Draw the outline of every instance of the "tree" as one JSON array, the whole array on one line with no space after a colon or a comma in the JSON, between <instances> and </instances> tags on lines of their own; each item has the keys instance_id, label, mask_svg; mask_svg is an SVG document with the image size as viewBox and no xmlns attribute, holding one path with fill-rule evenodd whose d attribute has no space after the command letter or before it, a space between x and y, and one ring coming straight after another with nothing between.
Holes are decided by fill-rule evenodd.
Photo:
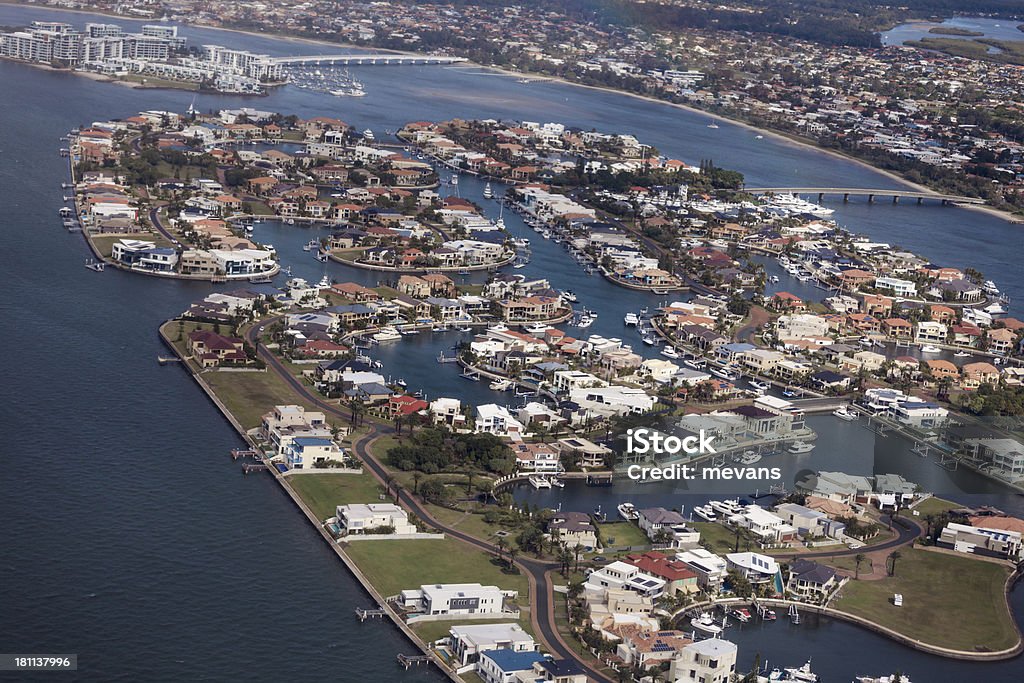
<instances>
[{"instance_id":1,"label":"tree","mask_svg":"<svg viewBox=\"0 0 1024 683\"><path fill-rule=\"evenodd\" d=\"M413 493L418 495L419 485L420 481L422 477L421 473L417 471L413 473L414 488Z\"/></svg>"},{"instance_id":2,"label":"tree","mask_svg":"<svg viewBox=\"0 0 1024 683\"><path fill-rule=\"evenodd\" d=\"M861 565L866 558L866 555L859 553L854 557L855 567L855 580L859 580L859 569Z\"/></svg>"},{"instance_id":3,"label":"tree","mask_svg":"<svg viewBox=\"0 0 1024 683\"><path fill-rule=\"evenodd\" d=\"M889 572L889 576L895 576L896 562L902 557L902 553L897 550L888 555L888 559L890 563Z\"/></svg>"},{"instance_id":4,"label":"tree","mask_svg":"<svg viewBox=\"0 0 1024 683\"><path fill-rule=\"evenodd\" d=\"M514 565L516 557L518 553L518 548L514 545L510 545L508 549L508 569L512 569Z\"/></svg>"}]
</instances>

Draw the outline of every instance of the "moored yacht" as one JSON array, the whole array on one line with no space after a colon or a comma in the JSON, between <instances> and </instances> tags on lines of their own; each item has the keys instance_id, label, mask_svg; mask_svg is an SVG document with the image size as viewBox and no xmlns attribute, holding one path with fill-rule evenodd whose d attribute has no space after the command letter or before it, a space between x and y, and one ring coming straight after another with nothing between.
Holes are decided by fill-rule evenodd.
<instances>
[{"instance_id":1,"label":"moored yacht","mask_svg":"<svg viewBox=\"0 0 1024 683\"><path fill-rule=\"evenodd\" d=\"M623 502L617 506L618 514L625 520L630 521L638 518L638 513L634 505L629 502Z\"/></svg>"},{"instance_id":2,"label":"moored yacht","mask_svg":"<svg viewBox=\"0 0 1024 683\"><path fill-rule=\"evenodd\" d=\"M639 322L639 319L636 313L630 312L624 316L624 324L627 326L637 326Z\"/></svg>"},{"instance_id":3,"label":"moored yacht","mask_svg":"<svg viewBox=\"0 0 1024 683\"><path fill-rule=\"evenodd\" d=\"M401 339L402 335L397 329L391 326L383 328L372 336L373 340L380 342L393 341Z\"/></svg>"},{"instance_id":4,"label":"moored yacht","mask_svg":"<svg viewBox=\"0 0 1024 683\"><path fill-rule=\"evenodd\" d=\"M805 441L796 441L786 448L789 453L796 454L801 454L809 452L815 448L815 444Z\"/></svg>"},{"instance_id":5,"label":"moored yacht","mask_svg":"<svg viewBox=\"0 0 1024 683\"><path fill-rule=\"evenodd\" d=\"M714 619L711 613L707 612L703 612L698 616L694 617L689 621L693 628L706 634L717 635L721 633L723 629L719 624L715 623Z\"/></svg>"},{"instance_id":6,"label":"moored yacht","mask_svg":"<svg viewBox=\"0 0 1024 683\"><path fill-rule=\"evenodd\" d=\"M493 196L493 191L491 186L489 182L487 182L481 195L486 199L492 199L494 195Z\"/></svg>"},{"instance_id":7,"label":"moored yacht","mask_svg":"<svg viewBox=\"0 0 1024 683\"><path fill-rule=\"evenodd\" d=\"M854 421L860 418L858 414L845 405L832 411L832 415L846 421Z\"/></svg>"}]
</instances>

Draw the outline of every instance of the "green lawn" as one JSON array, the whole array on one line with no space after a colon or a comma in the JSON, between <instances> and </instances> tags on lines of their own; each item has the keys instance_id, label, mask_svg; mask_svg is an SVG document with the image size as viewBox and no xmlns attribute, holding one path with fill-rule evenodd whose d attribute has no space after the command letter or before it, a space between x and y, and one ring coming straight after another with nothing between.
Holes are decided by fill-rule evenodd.
<instances>
[{"instance_id":1,"label":"green lawn","mask_svg":"<svg viewBox=\"0 0 1024 683\"><path fill-rule=\"evenodd\" d=\"M692 526L696 528L701 534L701 541L706 542L710 544L714 552L726 551L732 552L735 547L736 537L734 531L721 524L713 522L693 522ZM745 542L741 535L740 542L740 546L741 552L745 547Z\"/></svg>"},{"instance_id":2,"label":"green lawn","mask_svg":"<svg viewBox=\"0 0 1024 683\"><path fill-rule=\"evenodd\" d=\"M321 520L334 516L338 505L358 503L372 503L379 502L379 495L383 492L383 488L369 473L358 474L332 473L298 474L289 476L286 481Z\"/></svg>"},{"instance_id":3,"label":"green lawn","mask_svg":"<svg viewBox=\"0 0 1024 683\"><path fill-rule=\"evenodd\" d=\"M902 556L897 563L895 577L874 581L851 581L842 590L842 597L833 607L868 619L930 644L964 650L988 649L999 650L1016 645L1017 639L1012 620L1004 599L1004 583L1009 571L1004 566L981 560L916 549L902 549ZM891 602L894 593L901 593L904 598L903 607L894 607Z\"/></svg>"},{"instance_id":4,"label":"green lawn","mask_svg":"<svg viewBox=\"0 0 1024 683\"><path fill-rule=\"evenodd\" d=\"M643 531L632 522L619 521L599 524L600 536L605 547L651 546L651 542Z\"/></svg>"},{"instance_id":5,"label":"green lawn","mask_svg":"<svg viewBox=\"0 0 1024 683\"><path fill-rule=\"evenodd\" d=\"M918 517L922 518L930 514L939 514L953 510L962 508L963 506L954 502L935 497L931 497L923 501L911 510L902 510L901 514L910 517L914 517L913 512L915 511L919 513Z\"/></svg>"},{"instance_id":6,"label":"green lawn","mask_svg":"<svg viewBox=\"0 0 1024 683\"><path fill-rule=\"evenodd\" d=\"M403 590L431 583L479 583L519 591L519 605L528 605L528 580L524 574L506 574L501 566L492 562L493 556L454 539L447 538L440 540L423 539L409 540L358 541L347 544L346 550L375 587L385 596L395 595Z\"/></svg>"},{"instance_id":7,"label":"green lawn","mask_svg":"<svg viewBox=\"0 0 1024 683\"><path fill-rule=\"evenodd\" d=\"M289 386L282 381L274 372L222 372L213 371L202 374L203 378L244 428L249 429L256 427L260 424L262 415L273 409L274 405L285 405L292 404L301 405L309 409L316 409L311 404L300 399Z\"/></svg>"}]
</instances>

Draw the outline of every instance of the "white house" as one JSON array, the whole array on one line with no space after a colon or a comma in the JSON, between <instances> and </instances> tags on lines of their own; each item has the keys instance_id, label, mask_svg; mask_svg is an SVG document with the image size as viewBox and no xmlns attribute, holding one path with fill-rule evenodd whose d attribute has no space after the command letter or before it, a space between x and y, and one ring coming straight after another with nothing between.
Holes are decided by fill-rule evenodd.
<instances>
[{"instance_id":1,"label":"white house","mask_svg":"<svg viewBox=\"0 0 1024 683\"><path fill-rule=\"evenodd\" d=\"M510 650L516 652L530 652L538 649L534 640L522 627L515 623L492 623L484 624L453 626L450 630L450 649L456 662L463 666L478 663L482 652L495 650Z\"/></svg>"},{"instance_id":2,"label":"white house","mask_svg":"<svg viewBox=\"0 0 1024 683\"><path fill-rule=\"evenodd\" d=\"M733 642L719 638L712 638L692 643L683 647L671 662L669 670L669 681L698 681L702 683L729 683L735 673L738 648Z\"/></svg>"},{"instance_id":3,"label":"white house","mask_svg":"<svg viewBox=\"0 0 1024 683\"><path fill-rule=\"evenodd\" d=\"M610 590L622 589L636 592L644 596L655 597L663 592L666 584L664 580L643 572L637 567L621 561L614 561L591 572L588 576L586 583L588 588Z\"/></svg>"},{"instance_id":4,"label":"white house","mask_svg":"<svg viewBox=\"0 0 1024 683\"><path fill-rule=\"evenodd\" d=\"M344 451L330 438L307 436L300 436L290 439L283 452L285 456L287 465L292 469L311 469L330 461L341 461L344 457Z\"/></svg>"},{"instance_id":5,"label":"white house","mask_svg":"<svg viewBox=\"0 0 1024 683\"><path fill-rule=\"evenodd\" d=\"M895 296L902 297L915 297L917 294L917 289L915 283L911 281L893 277L884 277L877 277L875 281L875 287L878 289L891 291Z\"/></svg>"},{"instance_id":6,"label":"white house","mask_svg":"<svg viewBox=\"0 0 1024 683\"><path fill-rule=\"evenodd\" d=\"M782 518L754 504L745 507L744 511L729 518L730 522L744 528L748 529L764 542L773 543L790 540L796 535L796 528L785 522Z\"/></svg>"},{"instance_id":7,"label":"white house","mask_svg":"<svg viewBox=\"0 0 1024 683\"><path fill-rule=\"evenodd\" d=\"M488 433L500 436L508 436L512 434L521 434L525 432L524 425L512 415L510 411L504 407L496 404L484 404L477 407L477 414L475 422L476 431Z\"/></svg>"},{"instance_id":8,"label":"white house","mask_svg":"<svg viewBox=\"0 0 1024 683\"><path fill-rule=\"evenodd\" d=\"M499 613L503 612L506 599L517 597L517 591L505 591L495 586L484 586L478 583L464 583L462 584L443 584L423 585L418 589L403 590L400 595L401 603L404 608L431 615L475 615Z\"/></svg>"},{"instance_id":9,"label":"white house","mask_svg":"<svg viewBox=\"0 0 1024 683\"><path fill-rule=\"evenodd\" d=\"M737 571L753 583L763 583L772 581L779 570L776 560L769 556L751 552L744 552L740 553L730 553L726 555L727 570Z\"/></svg>"},{"instance_id":10,"label":"white house","mask_svg":"<svg viewBox=\"0 0 1024 683\"><path fill-rule=\"evenodd\" d=\"M610 386L587 388L578 388L570 390L569 399L585 410L596 415L606 417L614 415L639 414L649 412L657 402L657 397L649 395L641 388L615 385Z\"/></svg>"},{"instance_id":11,"label":"white house","mask_svg":"<svg viewBox=\"0 0 1024 683\"><path fill-rule=\"evenodd\" d=\"M399 506L392 503L371 503L367 504L350 504L337 506L337 516L339 524L346 535L373 533L377 529L393 527L394 531L390 532L395 535L415 534L418 530L416 526L410 522L406 511Z\"/></svg>"},{"instance_id":12,"label":"white house","mask_svg":"<svg viewBox=\"0 0 1024 683\"><path fill-rule=\"evenodd\" d=\"M676 559L688 565L698 576L698 583L701 587L716 590L721 586L727 571L727 562L722 558L703 548L696 548L675 554Z\"/></svg>"}]
</instances>

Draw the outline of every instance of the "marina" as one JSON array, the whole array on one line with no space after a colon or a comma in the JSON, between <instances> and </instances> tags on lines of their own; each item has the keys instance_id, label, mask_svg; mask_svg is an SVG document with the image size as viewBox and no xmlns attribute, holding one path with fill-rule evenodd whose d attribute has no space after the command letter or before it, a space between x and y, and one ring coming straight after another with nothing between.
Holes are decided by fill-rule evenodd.
<instances>
[{"instance_id":1,"label":"marina","mask_svg":"<svg viewBox=\"0 0 1024 683\"><path fill-rule=\"evenodd\" d=\"M299 581L307 595L272 614L256 614L254 628L273 629L281 613L292 612L285 617L293 641L308 654L309 663L303 665L304 674L316 677L329 668L311 661L337 643L325 642L320 631L325 626L338 634L344 634L350 646L363 646L370 652L385 650L378 656L370 655L368 664L357 663L352 666L365 667L364 677L370 671L395 671L393 653L408 648L392 628L371 624L356 632L333 614L344 611L347 621L352 622L352 603L366 605L366 598L360 594L357 585L346 576L341 588L321 588L338 584L338 563L315 544L311 544L304 520L296 524L292 513L279 503L280 495L259 477L251 477L241 485L204 467L187 474L183 486L189 486L189 495L172 493L170 504L189 506L194 496L199 494L201 503L210 509L197 511L198 518L187 524L161 521L163 548L158 547L154 540L138 539L154 553L166 552L167 546L187 557L186 549L199 545L217 564L224 563L224 570L216 569L212 587L202 588L194 595L187 595L188 591L156 591L152 599L167 606L177 603L185 592L185 606L198 612L209 609L220 610L225 614L237 613L235 605L242 604L247 593L231 586L229 568L256 563L279 570L289 567L300 557L307 563L309 576ZM956 662L949 663L919 654L849 625L803 614L799 632L787 631L793 624L783 622L770 628L780 627L779 635L752 628L745 631L747 624L729 629L730 639L739 639L747 665L752 663L754 651L771 651L773 659L792 662L803 661L807 655L806 637L813 637L813 647L822 652L844 647L877 653L872 668L884 669L891 663L912 672L917 680L928 680L929 673L938 671L959 672L975 671L965 664ZM586 278L586 273L566 266L564 250L545 239L536 245L536 252L522 270L527 273L552 271L552 278L571 285L598 310L586 326L603 334L620 333L626 312L654 302L650 294L636 294L607 285L599 278ZM114 288L137 289L126 294L127 300L114 304L119 321L132 343L152 350L150 329L157 315L146 311L143 302L163 297L160 306L175 311L194 298L197 290L195 283L180 283L181 291L171 291L164 282L139 284L135 279L128 288L122 278L132 274L112 273L81 284L91 296L115 301ZM386 362L389 372L406 378L411 386L431 387L443 370L449 378L453 370L445 364L424 363L423 359L443 358L444 344L450 345L455 332L410 336L399 335L399 344L375 346L372 353ZM217 444L237 443L237 437L226 429L214 412L206 405L188 408L182 416L171 416L168 423L159 427L158 434L165 440L156 447L157 458L190 458L190 454L175 444L174 433L188 432L212 449ZM173 626L165 637L166 642L154 644L131 632L126 622L116 621L110 640L105 640L99 635L86 634L86 645L104 656L111 657L117 643L150 650L169 665L180 643L192 640L194 624ZM216 496L230 495L236 502L266 511L267 522L261 532L267 542L256 552L249 542L229 541L226 549L221 547L223 539L235 538L228 524L230 510L218 506ZM561 491L557 486L534 489L537 495L564 496L558 500L580 500L575 489L606 494L600 499L607 510L615 509L608 497L627 496L638 502L661 497L673 507L679 505L675 490L669 496L646 488L638 495L635 487L618 483L612 488L578 486L570 481ZM186 378L169 377L179 373L169 370L158 377L152 374L152 355L146 352L146 364L128 359L128 364L137 374L137 382L153 396L168 393L185 404L187 399L194 396L194 388ZM159 472L154 463L137 462L135 472L115 473L116 481L125 487L115 494L123 501L130 501L132 510L146 510L145 498L134 489L144 490L150 481L159 481ZM48 118L36 124L47 131L68 129L79 121L109 115L107 102L101 106L84 95L78 101L85 111L71 113L65 122L59 113L50 113ZM934 221L954 234L953 219L943 219L935 212L942 209L927 207L886 207L876 209L899 211L919 228ZM213 643L207 655L219 662L225 676L232 669L234 657L222 653L221 624L215 622L209 626L200 625L200 635ZM294 231L296 226L268 224L255 230L278 235L272 240L284 252L302 252L300 233L294 232L286 236L285 231ZM386 91L400 85L401 76L384 74L382 70L366 77L370 95L365 101L393 97ZM76 386L71 393L82 405L121 406L123 397L113 389L100 389L86 397ZM648 115L657 117L660 108L649 109L633 102L621 103L622 98L606 96L609 107L594 107L595 117L618 115L636 105ZM251 666L265 667L267 681L285 674L272 659L243 644L240 649L249 660ZM103 577L98 573L89 575L86 583L98 588L95 601L116 612L116 591L113 585L103 585ZM303 91L300 95L311 110L327 111L338 102L349 101L329 94ZM39 623L30 616L25 598L11 595L10 606L28 632L39 632ZM87 375L89 386L100 386L101 370L108 371L112 368L111 359L97 349L87 353L86 360L96 364L96 375ZM818 661L827 658L815 656L815 672L848 678L855 673L838 661ZM86 520L75 520L76 535L102 538L109 532ZM141 421L159 406L147 399L138 406L127 406L127 417ZM69 258L58 257L58 266L68 273L81 273L81 255L73 248ZM983 665L989 681L1009 680L1013 670L1002 665ZM528 87L552 94L565 92L575 100L579 92L562 86L535 82ZM76 440L100 442L100 423L83 426L83 433L72 436ZM111 95L130 111L138 95L129 91L122 92L111 87ZM146 93L161 105L171 108L182 95L171 93ZM473 396L494 398L483 382L463 383ZM19 389L31 396L26 375L16 371L11 390ZM1002 276L1001 272L997 278L1005 290L1021 287L1015 275ZM81 560L103 567L103 558L82 547ZM460 194L473 193L475 180L464 175L458 186ZM880 231L889 220L884 214L876 213L866 221ZM872 216L859 204L850 206L847 221L854 222L857 215ZM333 272L353 280L361 276L343 266L329 265ZM356 114L353 119L360 126L384 126L370 120L369 116ZM436 75L444 83L462 83L470 76ZM306 255L304 268L318 277L320 265ZM436 673L422 666L420 673L410 672L424 680L436 680ZM802 154L783 147L781 157L786 160L800 159ZM5 158L20 148L12 141L3 140ZM33 220L36 216L29 210L17 208L19 219ZM143 590L142 583L132 576L126 581L131 590ZM69 311L69 316L84 326L96 323ZM27 493L16 494L8 504L25 504ZM250 38L256 46L275 45L271 39ZM15 79L14 86L23 92L35 87ZM38 282L31 274L20 273L26 286ZM72 618L66 629L81 632L85 630ZM806 155L808 167L816 164L817 155L801 150ZM664 354L664 350L647 349L647 345L636 344L644 353ZM858 429L857 425L845 423L836 425L835 430ZM28 476L41 477L43 473L30 464ZM59 174L61 166L44 167L44 173ZM726 150L725 155L746 156L745 150ZM14 544L25 543L24 536L21 531L15 535ZM41 582L54 583L57 577L43 574ZM919 219L912 214L919 208L928 217ZM863 172L849 167L842 172L854 175ZM896 228L912 235L913 226ZM399 125L399 114L387 115L396 118L390 125ZM814 458L827 449L820 443ZM311 619L316 621L318 628L302 623ZM404 368L423 366L415 374ZM78 349L78 345L63 349L66 354ZM317 97L334 100L335 104L320 102ZM1018 609L1020 591L1012 597ZM599 505L594 499L594 505L577 508L589 510ZM758 159L752 155L748 162L756 166ZM11 65L3 65L4 73L11 73ZM31 400L30 407L36 410L42 409ZM842 214L845 208L836 206L836 214ZM991 267L984 272L994 274L998 269ZM934 245L928 244L921 252L928 252ZM438 344L423 340L436 337ZM141 572L151 571L140 566L135 569ZM764 176L772 173L765 164ZM126 448L119 457L130 456ZM429 107L441 108L445 106L431 103ZM11 248L15 254L21 248L15 245ZM786 171L799 176L801 170ZM940 481L935 484L938 491L944 482ZM983 248L980 253L983 260L987 257ZM397 356L409 356L403 363ZM619 304L619 297L629 300ZM217 35L207 32L211 40ZM54 213L48 213L51 224ZM975 481L983 490L985 484ZM63 596L58 602L68 602ZM23 333L14 332L19 339ZM230 100L216 99L217 103ZM299 263L294 258L287 262ZM527 490L522 486L515 491ZM275 547L267 548L271 541ZM919 234L916 239L926 239Z\"/></svg>"}]
</instances>

